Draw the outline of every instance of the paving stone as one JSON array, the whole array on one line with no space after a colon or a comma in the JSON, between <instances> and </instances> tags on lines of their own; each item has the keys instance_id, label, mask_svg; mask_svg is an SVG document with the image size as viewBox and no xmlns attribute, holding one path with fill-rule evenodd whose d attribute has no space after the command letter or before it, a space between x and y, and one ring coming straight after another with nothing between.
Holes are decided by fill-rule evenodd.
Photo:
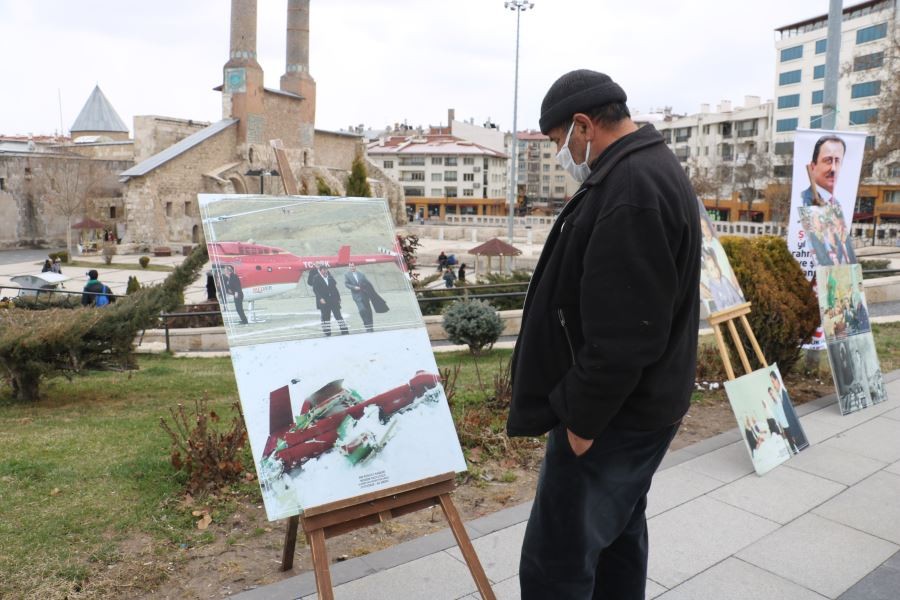
<instances>
[{"instance_id":1,"label":"paving stone","mask_svg":"<svg viewBox=\"0 0 900 600\"><path fill-rule=\"evenodd\" d=\"M814 513L900 545L900 504L897 500L900 496L900 475L883 472L879 472L851 487L841 494L815 509Z\"/></svg>"},{"instance_id":2,"label":"paving stone","mask_svg":"<svg viewBox=\"0 0 900 600\"><path fill-rule=\"evenodd\" d=\"M786 579L735 558L728 558L659 597L659 600L749 600L770 599L813 600L827 600L826 597Z\"/></svg>"},{"instance_id":3,"label":"paving stone","mask_svg":"<svg viewBox=\"0 0 900 600\"><path fill-rule=\"evenodd\" d=\"M886 463L826 445L812 446L791 458L789 464L790 468L799 470L831 480L846 485L852 485L886 466Z\"/></svg>"},{"instance_id":4,"label":"paving stone","mask_svg":"<svg viewBox=\"0 0 900 600\"><path fill-rule=\"evenodd\" d=\"M807 439L812 447L820 444L826 440L846 430L848 428L829 419L822 420L813 418L812 416L802 421L803 428L806 435Z\"/></svg>"},{"instance_id":5,"label":"paving stone","mask_svg":"<svg viewBox=\"0 0 900 600\"><path fill-rule=\"evenodd\" d=\"M467 528L479 532L479 536L494 532L528 520L533 502L528 501L523 503L492 513L466 523Z\"/></svg>"},{"instance_id":6,"label":"paving stone","mask_svg":"<svg viewBox=\"0 0 900 600\"><path fill-rule=\"evenodd\" d=\"M518 576L516 575L496 584L492 587L498 600L520 600L521 597ZM477 592L472 596L476 600L482 600L481 596Z\"/></svg>"},{"instance_id":7,"label":"paving stone","mask_svg":"<svg viewBox=\"0 0 900 600\"><path fill-rule=\"evenodd\" d=\"M765 537L735 555L741 559L830 598L834 599L897 551L899 546L813 514L807 514Z\"/></svg>"},{"instance_id":8,"label":"paving stone","mask_svg":"<svg viewBox=\"0 0 900 600\"><path fill-rule=\"evenodd\" d=\"M518 524L482 537L473 541L473 545L488 578L493 582L498 582L517 575L526 523L522 522ZM465 564L462 554L458 547L446 550L448 554Z\"/></svg>"},{"instance_id":9,"label":"paving stone","mask_svg":"<svg viewBox=\"0 0 900 600\"><path fill-rule=\"evenodd\" d=\"M896 420L900 420L900 408L896 408L887 412L885 412L883 416L889 418Z\"/></svg>"},{"instance_id":10,"label":"paving stone","mask_svg":"<svg viewBox=\"0 0 900 600\"><path fill-rule=\"evenodd\" d=\"M846 415L841 415L837 404L823 408L804 417L803 424L805 429L806 423L806 419L818 420L832 423L847 429L860 425L896 408L897 407L889 400Z\"/></svg>"},{"instance_id":11,"label":"paving stone","mask_svg":"<svg viewBox=\"0 0 900 600\"><path fill-rule=\"evenodd\" d=\"M900 460L900 421L883 418L876 418L851 429L824 442L825 445L842 449L888 463Z\"/></svg>"},{"instance_id":12,"label":"paving stone","mask_svg":"<svg viewBox=\"0 0 900 600\"><path fill-rule=\"evenodd\" d=\"M725 483L729 483L753 472L753 466L746 445L742 442L737 442L726 446L684 463L683 467Z\"/></svg>"},{"instance_id":13,"label":"paving stone","mask_svg":"<svg viewBox=\"0 0 900 600\"><path fill-rule=\"evenodd\" d=\"M838 598L838 600L897 600L900 583L900 553L897 553L853 586Z\"/></svg>"},{"instance_id":14,"label":"paving stone","mask_svg":"<svg viewBox=\"0 0 900 600\"><path fill-rule=\"evenodd\" d=\"M454 600L476 591L475 584L466 566L444 552L439 552L369 576L335 587L335 597L341 600L381 600L387 598L427 598L431 600Z\"/></svg>"},{"instance_id":15,"label":"paving stone","mask_svg":"<svg viewBox=\"0 0 900 600\"><path fill-rule=\"evenodd\" d=\"M843 491L846 486L782 465L763 476L750 475L720 488L710 493L710 497L757 515L782 524L787 523Z\"/></svg>"},{"instance_id":16,"label":"paving stone","mask_svg":"<svg viewBox=\"0 0 900 600\"><path fill-rule=\"evenodd\" d=\"M666 588L648 579L647 581L645 593L645 600L651 600L658 597L667 591Z\"/></svg>"},{"instance_id":17,"label":"paving stone","mask_svg":"<svg viewBox=\"0 0 900 600\"><path fill-rule=\"evenodd\" d=\"M650 579L670 589L700 573L734 553L777 529L779 524L707 497L700 497L648 520L650 546L648 574Z\"/></svg>"},{"instance_id":18,"label":"paving stone","mask_svg":"<svg viewBox=\"0 0 900 600\"><path fill-rule=\"evenodd\" d=\"M648 497L647 516L652 517L670 509L700 496L722 485L722 482L697 472L685 468L686 463L655 473Z\"/></svg>"}]
</instances>

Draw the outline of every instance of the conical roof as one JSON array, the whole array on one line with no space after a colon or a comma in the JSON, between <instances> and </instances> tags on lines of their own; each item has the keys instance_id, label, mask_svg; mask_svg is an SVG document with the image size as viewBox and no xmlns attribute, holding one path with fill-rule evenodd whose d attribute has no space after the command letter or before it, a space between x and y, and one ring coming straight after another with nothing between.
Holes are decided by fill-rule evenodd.
<instances>
[{"instance_id":1,"label":"conical roof","mask_svg":"<svg viewBox=\"0 0 900 600\"><path fill-rule=\"evenodd\" d=\"M522 251L496 237L486 242L469 250L469 254L485 256L513 256L520 255Z\"/></svg>"},{"instance_id":2,"label":"conical roof","mask_svg":"<svg viewBox=\"0 0 900 600\"><path fill-rule=\"evenodd\" d=\"M80 132L96 132L103 131L128 133L128 129L105 96L97 84L92 92L84 106L70 129L71 133Z\"/></svg>"}]
</instances>

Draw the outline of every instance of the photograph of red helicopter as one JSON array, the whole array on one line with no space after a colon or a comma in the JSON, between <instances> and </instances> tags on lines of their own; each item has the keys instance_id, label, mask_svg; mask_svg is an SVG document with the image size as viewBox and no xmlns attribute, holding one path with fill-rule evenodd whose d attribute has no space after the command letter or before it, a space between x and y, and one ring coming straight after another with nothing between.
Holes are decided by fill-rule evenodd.
<instances>
[{"instance_id":1,"label":"photograph of red helicopter","mask_svg":"<svg viewBox=\"0 0 900 600\"><path fill-rule=\"evenodd\" d=\"M294 290L300 285L305 272L323 265L331 268L346 267L351 263L361 265L395 262L403 272L407 271L398 247L391 249L380 248L376 253L352 255L350 245L341 245L335 255L299 256L281 248L249 242L229 241L208 242L209 255L214 269L220 273L227 264L232 266L241 283L245 300L251 303L260 299L275 296Z\"/></svg>"}]
</instances>

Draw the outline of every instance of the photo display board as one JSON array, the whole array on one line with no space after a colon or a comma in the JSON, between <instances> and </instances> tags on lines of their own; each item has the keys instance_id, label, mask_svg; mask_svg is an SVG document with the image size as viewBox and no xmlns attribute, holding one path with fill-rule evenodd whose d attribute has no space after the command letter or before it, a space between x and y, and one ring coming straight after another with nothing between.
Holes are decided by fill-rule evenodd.
<instances>
[{"instance_id":1,"label":"photo display board","mask_svg":"<svg viewBox=\"0 0 900 600\"><path fill-rule=\"evenodd\" d=\"M842 416L888 399L872 334L868 309L863 286L862 267L858 264L851 265L823 266L817 267L817 279L819 283L819 303L823 329Z\"/></svg>"},{"instance_id":2,"label":"photo display board","mask_svg":"<svg viewBox=\"0 0 900 600\"><path fill-rule=\"evenodd\" d=\"M701 311L704 318L709 315L743 303L746 301L735 274L704 205L698 196L698 202L702 235L701 246L701 272L700 285Z\"/></svg>"},{"instance_id":3,"label":"photo display board","mask_svg":"<svg viewBox=\"0 0 900 600\"><path fill-rule=\"evenodd\" d=\"M760 476L809 446L808 442L776 364L724 383L728 398L755 470Z\"/></svg>"},{"instance_id":4,"label":"photo display board","mask_svg":"<svg viewBox=\"0 0 900 600\"><path fill-rule=\"evenodd\" d=\"M242 407L268 518L273 521L302 513L304 509L466 468L429 340L396 238L386 202L381 199L201 194L198 199Z\"/></svg>"}]
</instances>

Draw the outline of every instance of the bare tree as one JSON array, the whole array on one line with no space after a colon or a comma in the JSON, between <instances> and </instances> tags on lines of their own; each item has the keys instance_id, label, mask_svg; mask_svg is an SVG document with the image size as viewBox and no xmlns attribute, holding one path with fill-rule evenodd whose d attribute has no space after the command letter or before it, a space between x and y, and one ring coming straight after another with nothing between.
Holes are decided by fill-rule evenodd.
<instances>
[{"instance_id":1,"label":"bare tree","mask_svg":"<svg viewBox=\"0 0 900 600\"><path fill-rule=\"evenodd\" d=\"M72 229L75 219L86 214L87 200L93 188L100 182L102 175L91 160L83 158L61 157L62 158L47 158L42 166L44 197L48 204L59 214L66 218L66 249L70 254L72 249Z\"/></svg>"},{"instance_id":2,"label":"bare tree","mask_svg":"<svg viewBox=\"0 0 900 600\"><path fill-rule=\"evenodd\" d=\"M692 157L689 163L689 178L694 190L695 194L702 199L714 198L716 210L718 210L719 202L724 182L721 175L721 170L716 162L710 161L709 166L700 166L700 161L698 157Z\"/></svg>"},{"instance_id":3,"label":"bare tree","mask_svg":"<svg viewBox=\"0 0 900 600\"><path fill-rule=\"evenodd\" d=\"M742 160L735 159L732 176L733 186L733 191L737 190L740 201L745 204L748 217L750 217L753 209L753 203L757 200L763 198L763 191L766 187L772 172L772 161L767 153L756 151L752 146L747 155L743 156Z\"/></svg>"}]
</instances>

